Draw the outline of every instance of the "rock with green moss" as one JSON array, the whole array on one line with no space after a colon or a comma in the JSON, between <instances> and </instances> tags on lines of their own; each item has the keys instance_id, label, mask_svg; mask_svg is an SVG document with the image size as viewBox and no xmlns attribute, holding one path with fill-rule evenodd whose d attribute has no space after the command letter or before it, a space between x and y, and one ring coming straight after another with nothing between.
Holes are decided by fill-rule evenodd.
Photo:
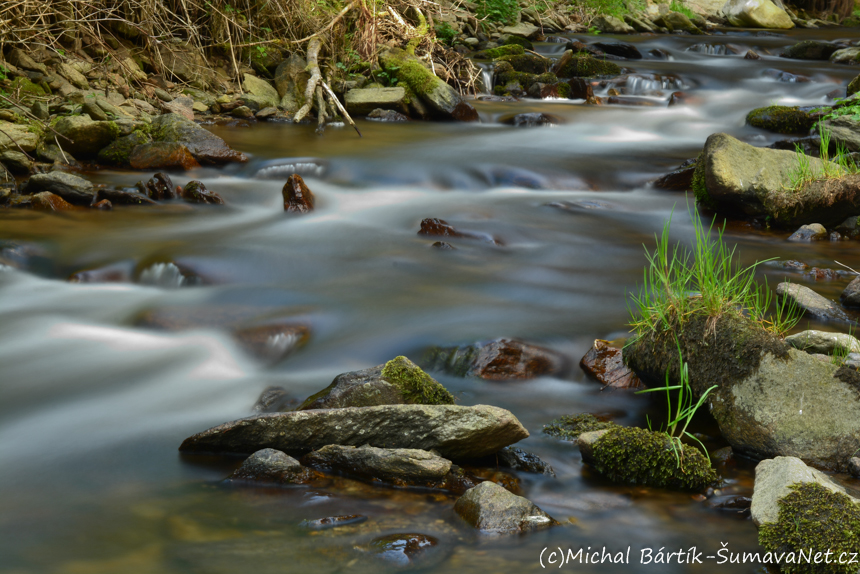
<instances>
[{"instance_id":1,"label":"rock with green moss","mask_svg":"<svg viewBox=\"0 0 860 574\"><path fill-rule=\"evenodd\" d=\"M311 396L300 405L297 410L303 410L327 408L361 407L391 404L454 404L454 398L444 387L405 357L398 357L384 365L338 375L327 388Z\"/></svg>"},{"instance_id":2,"label":"rock with green moss","mask_svg":"<svg viewBox=\"0 0 860 574\"><path fill-rule=\"evenodd\" d=\"M44 96L46 93L43 87L33 82L28 78L19 76L13 80L10 92L19 94L23 97L32 96Z\"/></svg>"},{"instance_id":3,"label":"rock with green moss","mask_svg":"<svg viewBox=\"0 0 860 574\"><path fill-rule=\"evenodd\" d=\"M621 69L618 65L611 61L604 60L589 54L581 52L575 54L571 52L571 56L555 73L560 78L603 76L612 76L621 74Z\"/></svg>"},{"instance_id":4,"label":"rock with green moss","mask_svg":"<svg viewBox=\"0 0 860 574\"><path fill-rule=\"evenodd\" d=\"M478 117L477 111L470 104L465 101L455 89L433 74L418 58L404 50L390 47L379 54L379 62L389 76L397 78L398 85L407 89L407 96L416 98L429 108L432 116L441 119L464 121L476 121Z\"/></svg>"},{"instance_id":5,"label":"rock with green moss","mask_svg":"<svg viewBox=\"0 0 860 574\"><path fill-rule=\"evenodd\" d=\"M482 59L497 59L505 56L522 55L525 53L524 47L519 44L509 44L477 52L474 56L475 58Z\"/></svg>"},{"instance_id":6,"label":"rock with green moss","mask_svg":"<svg viewBox=\"0 0 860 574\"><path fill-rule=\"evenodd\" d=\"M19 151L30 152L35 150L39 142L39 136L34 132L29 130L28 126L4 121L0 121L0 152L11 151Z\"/></svg>"},{"instance_id":7,"label":"rock with green moss","mask_svg":"<svg viewBox=\"0 0 860 574\"><path fill-rule=\"evenodd\" d=\"M589 432L618 428L620 426L611 421L602 420L589 413L583 413L575 415L565 415L553 420L548 424L543 426L543 433L555 437L570 441L576 441L581 434Z\"/></svg>"},{"instance_id":8,"label":"rock with green moss","mask_svg":"<svg viewBox=\"0 0 860 574\"><path fill-rule=\"evenodd\" d=\"M747 115L746 123L754 127L781 134L808 134L810 130L815 124L817 120L812 114L797 107L773 105L766 107L754 109Z\"/></svg>"},{"instance_id":9,"label":"rock with green moss","mask_svg":"<svg viewBox=\"0 0 860 574\"><path fill-rule=\"evenodd\" d=\"M717 387L707 397L707 404L723 435L735 451L759 459L781 456L794 456L821 468L844 470L852 454L860 450L860 373L847 367L839 367L792 347L754 321L735 313L727 313L716 319L696 315L669 331L645 333L626 347L624 355L629 367L636 372L645 384L652 387L665 385L667 373L671 382L677 383L679 350L688 366L691 388L697 397L713 385Z\"/></svg>"},{"instance_id":10,"label":"rock with green moss","mask_svg":"<svg viewBox=\"0 0 860 574\"><path fill-rule=\"evenodd\" d=\"M857 555L860 551L860 501L848 495L844 489L822 473L805 465L801 460L791 457L780 457L762 462L757 466L751 510L752 519L759 528L759 542L766 551L784 557L779 570L788 574L806 572L845 574L855 574L858 568L856 564L839 564L838 560L809 564L796 560L797 553L804 552L814 554L830 552L832 557ZM795 553L795 559L790 561L785 553Z\"/></svg>"},{"instance_id":11,"label":"rock with green moss","mask_svg":"<svg viewBox=\"0 0 860 574\"><path fill-rule=\"evenodd\" d=\"M614 429L590 432L580 435L578 442L584 461L590 464L603 476L615 483L640 485L687 490L699 490L715 483L718 478L707 457L694 447L677 443L666 434L639 428L618 427Z\"/></svg>"},{"instance_id":12,"label":"rock with green moss","mask_svg":"<svg viewBox=\"0 0 860 574\"><path fill-rule=\"evenodd\" d=\"M841 47L836 44L815 40L805 40L784 49L780 56L786 58L804 60L828 60L832 54Z\"/></svg>"},{"instance_id":13,"label":"rock with green moss","mask_svg":"<svg viewBox=\"0 0 860 574\"><path fill-rule=\"evenodd\" d=\"M517 55L508 55L500 57L496 60L500 61L509 62L514 71L538 75L548 72L551 64L550 60L541 56L533 54L519 54Z\"/></svg>"},{"instance_id":14,"label":"rock with green moss","mask_svg":"<svg viewBox=\"0 0 860 574\"><path fill-rule=\"evenodd\" d=\"M151 123L150 133L154 142L179 143L186 147L197 162L201 164L220 164L232 162L247 162L247 156L229 147L224 140L195 123L177 114L170 113L159 116Z\"/></svg>"},{"instance_id":15,"label":"rock with green moss","mask_svg":"<svg viewBox=\"0 0 860 574\"><path fill-rule=\"evenodd\" d=\"M129 167L129 157L133 149L138 146L150 143L151 139L147 132L143 130L137 130L126 136L120 137L99 151L97 158L100 163L122 167Z\"/></svg>"},{"instance_id":16,"label":"rock with green moss","mask_svg":"<svg viewBox=\"0 0 860 574\"><path fill-rule=\"evenodd\" d=\"M851 97L851 96L860 92L860 75L856 76L848 85L846 89L846 97Z\"/></svg>"},{"instance_id":17,"label":"rock with green moss","mask_svg":"<svg viewBox=\"0 0 860 574\"><path fill-rule=\"evenodd\" d=\"M63 140L63 149L69 151L77 157L83 159L95 158L101 150L120 137L122 133L118 125L112 121L94 121L88 116L69 116L60 118L53 126L57 133L69 140Z\"/></svg>"},{"instance_id":18,"label":"rock with green moss","mask_svg":"<svg viewBox=\"0 0 860 574\"><path fill-rule=\"evenodd\" d=\"M856 65L860 64L860 47L851 47L838 50L831 55L830 60L832 63L852 65Z\"/></svg>"},{"instance_id":19,"label":"rock with green moss","mask_svg":"<svg viewBox=\"0 0 860 574\"><path fill-rule=\"evenodd\" d=\"M533 50L534 46L532 42L526 38L521 36L511 35L507 35L503 34L499 39L500 44L504 46L517 45L522 46L526 50Z\"/></svg>"}]
</instances>

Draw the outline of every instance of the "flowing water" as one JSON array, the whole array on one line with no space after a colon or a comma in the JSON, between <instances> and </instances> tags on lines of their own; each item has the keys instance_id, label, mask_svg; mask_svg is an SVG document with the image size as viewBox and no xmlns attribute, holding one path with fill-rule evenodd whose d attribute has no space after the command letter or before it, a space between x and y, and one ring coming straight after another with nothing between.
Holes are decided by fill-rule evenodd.
<instances>
[{"instance_id":1,"label":"flowing water","mask_svg":"<svg viewBox=\"0 0 860 574\"><path fill-rule=\"evenodd\" d=\"M642 276L644 249L674 210L673 238L690 241L689 199L682 194L651 189L647 182L697 154L707 136L721 130L761 146L780 138L743 126L748 110L773 103L816 105L858 73L858 69L777 58L780 48L806 38L856 38L853 29L780 34L735 32L704 37L679 36L619 37L646 52L659 47L669 58L628 61L635 73L621 90L643 105L593 107L570 101L476 102L481 124L386 124L361 121L362 139L346 127L315 136L311 125L238 123L210 128L236 148L254 155L249 165L177 175L175 180L201 179L230 203L225 208L179 205L54 214L0 211L3 266L0 278L0 567L3 573L188 573L380 571L379 563L358 549L379 534L417 532L437 537L440 545L424 565L431 572L538 572L543 548L630 550L630 565L570 565L584 572L686 572L688 565L639 565L642 548L673 550L695 546L712 556L724 545L733 552L758 550L755 527L742 513L711 508L720 497L751 494L752 461L719 468L727 483L711 502L653 489L610 486L583 466L575 447L540 434L542 426L559 415L586 411L609 414L623 424L643 424L649 401L626 392L604 391L575 367L568 376L505 384L438 376L464 405L493 404L512 410L532 435L520 445L552 463L559 478L520 474L523 494L567 525L524 537L489 539L475 535L453 515L454 496L365 485L341 478L315 488L252 489L225 486L221 481L240 460L178 455L177 446L188 434L249 414L263 388L280 384L298 399L323 388L339 373L371 366L434 344L456 344L507 336L544 344L568 355L575 364L595 339L624 335L628 296ZM856 264L856 242L789 244L787 234L735 223L725 232L745 263L777 256L835 269L834 260ZM285 322L310 326L309 344L274 365L246 354L225 330L238 316L245 326ZM439 251L415 232L425 217L440 217L460 228L499 238L503 247L476 240L453 240L456 251ZM299 218L283 214L280 190L287 175L301 172L318 199L316 212ZM355 512L370 517L364 524L320 532L301 529L301 520ZM543 112L558 117L562 125L532 129L501 126L499 119L521 112ZM697 572L756 572L758 567L706 560ZM812 285L807 277L773 266L760 268L773 285L784 276ZM142 174L99 172L93 180L132 185ZM813 284L825 296L836 297L848 279ZM687 94L686 105L667 107L668 96L679 89ZM560 55L563 44L545 43L536 48L551 57ZM159 330L153 317L188 328ZM741 59L748 48L764 56L760 62ZM813 81L799 82L778 72L802 75Z\"/></svg>"}]
</instances>

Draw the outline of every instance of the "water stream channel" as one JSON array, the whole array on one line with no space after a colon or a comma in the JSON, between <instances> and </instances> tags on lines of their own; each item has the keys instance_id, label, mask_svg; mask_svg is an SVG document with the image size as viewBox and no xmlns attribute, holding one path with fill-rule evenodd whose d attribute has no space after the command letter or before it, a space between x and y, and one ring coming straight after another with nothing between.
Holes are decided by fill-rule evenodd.
<instances>
[{"instance_id":1,"label":"water stream channel","mask_svg":"<svg viewBox=\"0 0 860 574\"><path fill-rule=\"evenodd\" d=\"M227 208L179 205L53 214L8 210L0 212L0 245L6 265L0 274L0 572L11 574L373 572L386 568L357 549L379 534L417 532L439 538L436 554L424 565L429 572L537 573L543 548L631 550L631 564L567 566L581 572L687 572L689 565L639 565L640 549L699 549L712 556L725 544L733 552L758 551L756 529L744 513L712 508L720 497L751 494L754 461L718 467L726 486L707 502L683 493L610 485L583 466L576 447L541 434L542 426L562 414L601 412L624 424L644 424L650 400L627 392L604 391L575 365L595 339L625 335L628 295L641 279L645 251L674 209L673 239L689 242L691 197L651 188L648 182L698 153L708 135L721 130L759 146L782 138L743 125L748 110L773 103L818 105L857 74L858 68L777 58L781 48L804 39L856 38L854 29L778 33L734 31L707 36L624 36L644 54L659 48L669 56L627 62L637 75L626 82L627 93L645 105L588 106L572 100L475 101L481 123L360 123L363 139L347 128L314 135L314 126L270 123L209 126L232 146L253 156L250 164L177 176L176 183L198 178L228 201ZM569 356L574 367L565 377L499 383L437 375L463 405L492 404L511 410L532 435L519 445L554 465L558 478L520 474L523 494L566 525L523 537L493 539L478 536L452 513L455 497L431 491L402 490L337 479L320 488L247 488L221 483L241 459L181 457L176 448L187 435L248 414L264 387L278 384L300 399L328 385L334 376L436 345L467 343L504 336L549 346ZM787 243L788 233L732 222L725 233L744 263L775 257L835 269L834 260L856 264L856 242ZM237 317L248 322L293 321L311 326L309 343L274 365L246 354L222 328ZM457 250L441 251L415 232L427 216L501 239L503 247L475 240L450 240ZM284 215L280 187L291 172L301 172L318 199L316 212L300 218ZM784 275L835 299L848 279L814 283L798 272L765 265L758 274L774 286ZM499 123L506 115L539 111L561 118L561 126L516 129ZM325 532L302 529L301 520L364 513L368 522ZM760 566L704 562L695 572L760 572ZM106 171L88 175L95 181L133 184L142 174ZM178 331L153 328L152 316L192 326ZM679 89L687 94L686 104L667 108L668 96ZM542 43L537 51L558 58L564 44ZM781 81L770 69L805 76L809 82ZM697 44L734 45L738 55L719 48L690 48ZM763 55L759 62L741 58L749 48ZM70 276L93 270L82 283L68 282ZM167 261L199 279L179 277Z\"/></svg>"}]
</instances>

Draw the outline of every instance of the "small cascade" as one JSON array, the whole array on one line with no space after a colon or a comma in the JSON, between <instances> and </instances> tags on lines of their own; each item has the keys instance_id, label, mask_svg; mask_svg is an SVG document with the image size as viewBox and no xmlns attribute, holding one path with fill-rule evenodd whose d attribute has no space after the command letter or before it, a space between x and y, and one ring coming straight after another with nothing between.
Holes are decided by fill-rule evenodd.
<instances>
[{"instance_id":1,"label":"small cascade","mask_svg":"<svg viewBox=\"0 0 860 574\"><path fill-rule=\"evenodd\" d=\"M175 263L156 263L146 268L140 273L139 280L139 284L171 289L189 286L196 284L197 282L195 277L187 277Z\"/></svg>"},{"instance_id":2,"label":"small cascade","mask_svg":"<svg viewBox=\"0 0 860 574\"><path fill-rule=\"evenodd\" d=\"M494 78L493 73L493 64L485 63L476 63L481 69L480 85L477 86L481 93L486 94L491 94L493 89L493 82Z\"/></svg>"}]
</instances>

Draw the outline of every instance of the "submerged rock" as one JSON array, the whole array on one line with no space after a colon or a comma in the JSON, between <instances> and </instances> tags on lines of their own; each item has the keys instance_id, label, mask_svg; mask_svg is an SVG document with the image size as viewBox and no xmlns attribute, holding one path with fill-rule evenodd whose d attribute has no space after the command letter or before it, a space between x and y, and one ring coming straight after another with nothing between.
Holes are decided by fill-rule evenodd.
<instances>
[{"instance_id":1,"label":"submerged rock","mask_svg":"<svg viewBox=\"0 0 860 574\"><path fill-rule=\"evenodd\" d=\"M687 490L700 490L714 483L718 478L708 459L696 448L673 441L666 433L651 432L645 429L620 427L608 430L595 431L581 434L577 441L584 460L593 466L601 475L614 482L625 484L638 484Z\"/></svg>"},{"instance_id":2,"label":"submerged rock","mask_svg":"<svg viewBox=\"0 0 860 574\"><path fill-rule=\"evenodd\" d=\"M825 321L829 320L843 322L851 322L851 320L845 312L836 304L816 293L811 289L802 285L784 282L777 285L776 291L779 296L784 297L788 297L794 301L798 307L810 315Z\"/></svg>"},{"instance_id":3,"label":"submerged rock","mask_svg":"<svg viewBox=\"0 0 860 574\"><path fill-rule=\"evenodd\" d=\"M451 471L451 461L423 450L415 449L390 449L365 446L360 447L332 445L328 445L307 455L304 459L308 465L317 468L328 468L348 474L400 484L422 483L441 480Z\"/></svg>"},{"instance_id":4,"label":"submerged rock","mask_svg":"<svg viewBox=\"0 0 860 574\"><path fill-rule=\"evenodd\" d=\"M367 119L381 122L396 123L407 122L411 120L405 115L393 110L385 110L376 108L367 115Z\"/></svg>"},{"instance_id":5,"label":"submerged rock","mask_svg":"<svg viewBox=\"0 0 860 574\"><path fill-rule=\"evenodd\" d=\"M607 341L596 339L592 347L580 361L580 367L587 373L595 378L605 386L616 388L640 388L642 384L638 377L623 363L622 350L614 347Z\"/></svg>"},{"instance_id":6,"label":"submerged rock","mask_svg":"<svg viewBox=\"0 0 860 574\"><path fill-rule=\"evenodd\" d=\"M427 218L421 221L420 228L417 235L452 237L474 239L482 240L497 245L501 245L501 242L489 235L470 231L461 231L456 229L446 221L438 218Z\"/></svg>"},{"instance_id":7,"label":"submerged rock","mask_svg":"<svg viewBox=\"0 0 860 574\"><path fill-rule=\"evenodd\" d=\"M500 339L486 343L480 343L456 347L434 347L427 351L422 359L422 364L429 370L437 370L460 376L474 376L490 380L528 379L541 376L554 375L564 372L569 366L568 358L553 350L509 339Z\"/></svg>"},{"instance_id":8,"label":"submerged rock","mask_svg":"<svg viewBox=\"0 0 860 574\"><path fill-rule=\"evenodd\" d=\"M329 387L309 397L297 410L333 408L377 406L388 404L454 404L454 398L445 388L408 359L401 356L383 365L363 370L345 373L337 376Z\"/></svg>"},{"instance_id":9,"label":"submerged rock","mask_svg":"<svg viewBox=\"0 0 860 574\"><path fill-rule=\"evenodd\" d=\"M830 56L836 51L842 47L828 42L813 40L805 40L794 45L787 47L780 55L785 58L805 60L829 60Z\"/></svg>"},{"instance_id":10,"label":"submerged rock","mask_svg":"<svg viewBox=\"0 0 860 574\"><path fill-rule=\"evenodd\" d=\"M246 459L240 467L230 475L229 480L242 480L286 484L299 484L306 483L320 475L303 467L298 461L282 452L270 448L266 448L256 452Z\"/></svg>"},{"instance_id":11,"label":"submerged rock","mask_svg":"<svg viewBox=\"0 0 860 574\"><path fill-rule=\"evenodd\" d=\"M466 523L483 532L493 534L519 533L539 530L558 525L557 521L527 499L513 494L504 488L492 482L486 481L470 489L458 499L454 506L454 510Z\"/></svg>"},{"instance_id":12,"label":"submerged rock","mask_svg":"<svg viewBox=\"0 0 860 574\"><path fill-rule=\"evenodd\" d=\"M817 118L812 114L797 107L772 105L767 107L754 109L746 116L746 123L754 127L782 134L808 134L811 128L815 125Z\"/></svg>"},{"instance_id":13,"label":"submerged rock","mask_svg":"<svg viewBox=\"0 0 860 574\"><path fill-rule=\"evenodd\" d=\"M397 533L378 537L371 540L368 544L356 547L359 550L365 552L389 565L400 568L411 567L427 568L445 558L445 554L438 548L439 542L435 537L417 533Z\"/></svg>"},{"instance_id":14,"label":"submerged rock","mask_svg":"<svg viewBox=\"0 0 860 574\"><path fill-rule=\"evenodd\" d=\"M92 183L82 178L72 174L60 171L54 171L43 174L35 174L29 180L24 190L27 194L33 194L45 191L50 192L70 203L80 205L90 205L95 195L95 191Z\"/></svg>"},{"instance_id":15,"label":"submerged rock","mask_svg":"<svg viewBox=\"0 0 860 574\"><path fill-rule=\"evenodd\" d=\"M235 328L232 333L234 340L248 353L260 359L274 363L284 359L307 342L311 334L311 330L307 325L285 321L273 323L269 322L261 325L246 326Z\"/></svg>"},{"instance_id":16,"label":"submerged rock","mask_svg":"<svg viewBox=\"0 0 860 574\"><path fill-rule=\"evenodd\" d=\"M576 441L580 435L586 433L617 428L620 426L611 421L601 419L589 413L583 413L575 415L564 415L543 426L543 433L555 437L570 441Z\"/></svg>"},{"instance_id":17,"label":"submerged rock","mask_svg":"<svg viewBox=\"0 0 860 574\"><path fill-rule=\"evenodd\" d=\"M796 26L787 13L769 0L728 0L721 10L731 25L739 27L783 29L790 29Z\"/></svg>"},{"instance_id":18,"label":"submerged rock","mask_svg":"<svg viewBox=\"0 0 860 574\"><path fill-rule=\"evenodd\" d=\"M507 447L494 454L479 460L471 461L470 464L477 466L487 466L492 467L507 468L518 471L545 475L555 477L555 472L551 465L536 455L516 447Z\"/></svg>"},{"instance_id":19,"label":"submerged rock","mask_svg":"<svg viewBox=\"0 0 860 574\"><path fill-rule=\"evenodd\" d=\"M564 122L559 117L539 112L526 113L518 114L508 117L501 118L500 123L514 126L515 127L531 127L559 125Z\"/></svg>"},{"instance_id":20,"label":"submerged rock","mask_svg":"<svg viewBox=\"0 0 860 574\"><path fill-rule=\"evenodd\" d=\"M314 210L315 206L315 196L306 185L302 177L297 174L292 174L288 179L282 190L285 211L304 214Z\"/></svg>"},{"instance_id":21,"label":"submerged rock","mask_svg":"<svg viewBox=\"0 0 860 574\"><path fill-rule=\"evenodd\" d=\"M827 332L814 330L808 330L786 337L785 339L787 343L800 350L813 354L819 353L829 355L838 351L848 353L860 353L860 340L848 334Z\"/></svg>"},{"instance_id":22,"label":"submerged rock","mask_svg":"<svg viewBox=\"0 0 860 574\"><path fill-rule=\"evenodd\" d=\"M510 412L496 407L481 405L470 407L447 405L387 405L371 407L316 410L263 414L225 423L187 438L179 448L184 452L224 452L247 453L264 448L275 448L288 452L303 452L332 444L360 446L365 444L382 448L408 448L437 451L443 457L454 460L476 458L488 455L527 437L528 433Z\"/></svg>"},{"instance_id":23,"label":"submerged rock","mask_svg":"<svg viewBox=\"0 0 860 574\"><path fill-rule=\"evenodd\" d=\"M344 515L328 517L314 520L304 520L301 524L303 527L314 530L325 530L345 526L363 523L368 520L367 516L355 514L356 515Z\"/></svg>"}]
</instances>

